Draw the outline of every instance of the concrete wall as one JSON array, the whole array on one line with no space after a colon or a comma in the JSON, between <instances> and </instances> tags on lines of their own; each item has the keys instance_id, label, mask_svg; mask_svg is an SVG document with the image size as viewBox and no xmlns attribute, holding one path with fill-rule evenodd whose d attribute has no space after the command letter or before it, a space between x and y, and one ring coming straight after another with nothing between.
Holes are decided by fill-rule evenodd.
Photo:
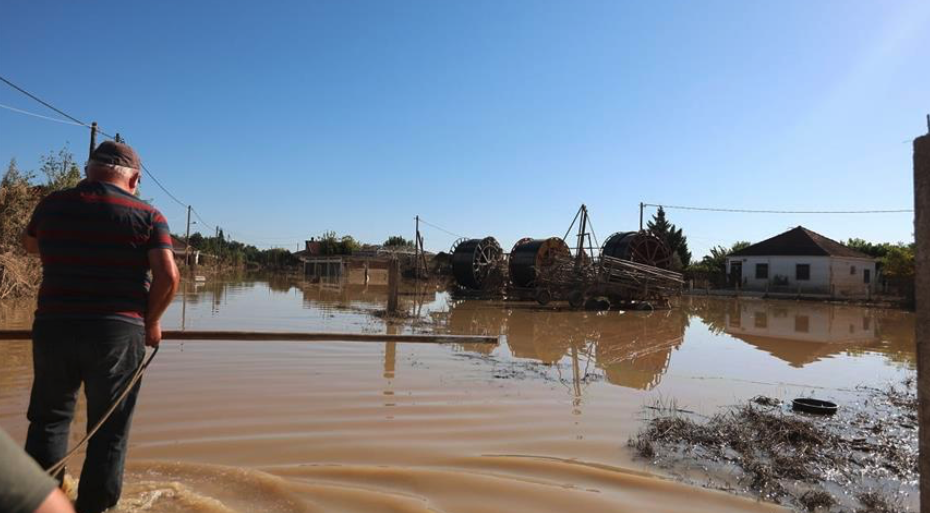
<instances>
[{"instance_id":1,"label":"concrete wall","mask_svg":"<svg viewBox=\"0 0 930 513\"><path fill-rule=\"evenodd\" d=\"M768 256L728 258L728 273L733 262L738 261L742 263L742 288L748 290L797 291L799 284L802 292L825 294L830 292L830 257L784 256ZM810 280L796 280L796 264L810 264ZM756 264L768 264L768 279L756 279ZM776 276L787 279L787 285L776 285Z\"/></svg>"},{"instance_id":2,"label":"concrete wall","mask_svg":"<svg viewBox=\"0 0 930 513\"><path fill-rule=\"evenodd\" d=\"M875 291L876 273L876 265L874 261L866 260L834 257L831 263L833 279L833 294L838 297L867 297ZM866 284L864 280L865 270L870 274L870 283Z\"/></svg>"},{"instance_id":3,"label":"concrete wall","mask_svg":"<svg viewBox=\"0 0 930 513\"><path fill-rule=\"evenodd\" d=\"M728 275L734 262L742 262L742 289L747 291L796 292L800 289L801 293L833 295L837 297L866 297L875 290L875 262L870 260L820 256L751 256L730 258L727 262ZM808 264L810 268L809 280L797 280L795 267L799 264ZM768 264L768 278L756 278L756 264ZM871 282L867 288L862 275L865 269L869 270ZM776 277L787 279L787 285L783 279L779 281Z\"/></svg>"}]
</instances>

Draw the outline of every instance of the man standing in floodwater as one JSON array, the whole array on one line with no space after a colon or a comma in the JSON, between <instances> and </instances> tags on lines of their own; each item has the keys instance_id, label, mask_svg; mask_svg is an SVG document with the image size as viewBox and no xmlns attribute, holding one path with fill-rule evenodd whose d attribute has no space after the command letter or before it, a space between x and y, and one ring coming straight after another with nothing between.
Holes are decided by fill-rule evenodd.
<instances>
[{"instance_id":1,"label":"man standing in floodwater","mask_svg":"<svg viewBox=\"0 0 930 513\"><path fill-rule=\"evenodd\" d=\"M161 212L134 196L141 178L141 160L129 145L107 141L93 151L86 168L86 179L73 188L50 194L38 204L22 238L26 250L41 256L43 274L33 329L34 380L28 411L29 426L25 450L44 468L51 467L66 455L70 424L73 418L77 391L83 381L87 405L87 426L94 426L127 386L145 356L145 346L157 347L161 339L160 319L177 290L180 275L174 262L169 228ZM97 513L116 505L120 496L129 429L141 381L137 384L89 442L80 480L76 508L79 513Z\"/></svg>"}]
</instances>

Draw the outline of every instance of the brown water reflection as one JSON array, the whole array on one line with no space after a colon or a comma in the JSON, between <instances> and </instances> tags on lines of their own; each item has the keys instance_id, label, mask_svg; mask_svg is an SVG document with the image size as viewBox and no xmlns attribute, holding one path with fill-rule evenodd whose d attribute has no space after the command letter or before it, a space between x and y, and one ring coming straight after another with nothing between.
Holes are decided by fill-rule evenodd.
<instances>
[{"instance_id":1,"label":"brown water reflection","mask_svg":"<svg viewBox=\"0 0 930 513\"><path fill-rule=\"evenodd\" d=\"M854 386L896 380L914 371L913 316L909 313L809 303L684 298L677 309L652 312L578 312L523 303L452 300L434 284L404 284L401 305L412 317L392 324L376 314L386 306L385 287L242 278L188 285L166 314L165 327L296 331L437 332L503 335L501 345L421 346L402 344L195 342L166 342L145 379L133 430L125 511L567 511L763 511L771 508L640 474L646 464L632 459L625 442L640 426L643 405L665 396L704 414L760 393L783 398L810 392L842 402ZM0 343L0 425L21 440L25 434L25 411L31 379L30 343ZM31 306L0 303L0 328L23 328L31 322Z\"/></svg>"}]
</instances>

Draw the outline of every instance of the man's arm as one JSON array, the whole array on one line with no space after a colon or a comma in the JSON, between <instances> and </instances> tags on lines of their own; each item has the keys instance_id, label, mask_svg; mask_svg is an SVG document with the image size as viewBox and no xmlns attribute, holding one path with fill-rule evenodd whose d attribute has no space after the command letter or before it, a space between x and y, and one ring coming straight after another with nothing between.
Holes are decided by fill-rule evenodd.
<instances>
[{"instance_id":1,"label":"man's arm","mask_svg":"<svg viewBox=\"0 0 930 513\"><path fill-rule=\"evenodd\" d=\"M28 229L23 231L21 238L22 245L26 251L30 254L39 254L39 249L38 240L36 237L29 235Z\"/></svg>"},{"instance_id":2,"label":"man's arm","mask_svg":"<svg viewBox=\"0 0 930 513\"><path fill-rule=\"evenodd\" d=\"M171 249L153 249L148 251L148 256L153 278L148 297L148 307L145 320L146 334L146 345L153 347L158 346L161 340L161 332L160 319L177 292L180 277Z\"/></svg>"}]
</instances>

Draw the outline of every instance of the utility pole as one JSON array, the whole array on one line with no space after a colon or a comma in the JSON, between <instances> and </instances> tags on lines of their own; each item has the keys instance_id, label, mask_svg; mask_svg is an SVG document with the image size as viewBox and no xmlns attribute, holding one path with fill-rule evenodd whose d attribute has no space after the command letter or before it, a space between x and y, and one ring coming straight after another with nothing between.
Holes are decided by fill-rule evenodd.
<instances>
[{"instance_id":1,"label":"utility pole","mask_svg":"<svg viewBox=\"0 0 930 513\"><path fill-rule=\"evenodd\" d=\"M643 218L644 206L645 206L643 202L640 202L639 207L639 231L643 231Z\"/></svg>"},{"instance_id":2,"label":"utility pole","mask_svg":"<svg viewBox=\"0 0 930 513\"><path fill-rule=\"evenodd\" d=\"M415 259L414 257L415 270L414 275L415 279L419 279L419 243L420 239L419 222L419 218L418 214L415 218L416 223L415 236L414 245L415 243Z\"/></svg>"},{"instance_id":3,"label":"utility pole","mask_svg":"<svg viewBox=\"0 0 930 513\"><path fill-rule=\"evenodd\" d=\"M96 147L97 124L94 120L91 125L89 153L88 159L92 155Z\"/></svg>"},{"instance_id":4,"label":"utility pole","mask_svg":"<svg viewBox=\"0 0 930 513\"><path fill-rule=\"evenodd\" d=\"M185 264L189 266L189 260L190 244L189 240L190 236L191 214L192 207L189 204L187 211L187 224L185 241L186 245L185 250Z\"/></svg>"},{"instance_id":5,"label":"utility pole","mask_svg":"<svg viewBox=\"0 0 930 513\"><path fill-rule=\"evenodd\" d=\"M919 442L918 456L920 476L920 512L930 513L930 115L928 115L928 134L915 139L913 143L914 189L915 211L915 291L916 330L918 418Z\"/></svg>"}]
</instances>

